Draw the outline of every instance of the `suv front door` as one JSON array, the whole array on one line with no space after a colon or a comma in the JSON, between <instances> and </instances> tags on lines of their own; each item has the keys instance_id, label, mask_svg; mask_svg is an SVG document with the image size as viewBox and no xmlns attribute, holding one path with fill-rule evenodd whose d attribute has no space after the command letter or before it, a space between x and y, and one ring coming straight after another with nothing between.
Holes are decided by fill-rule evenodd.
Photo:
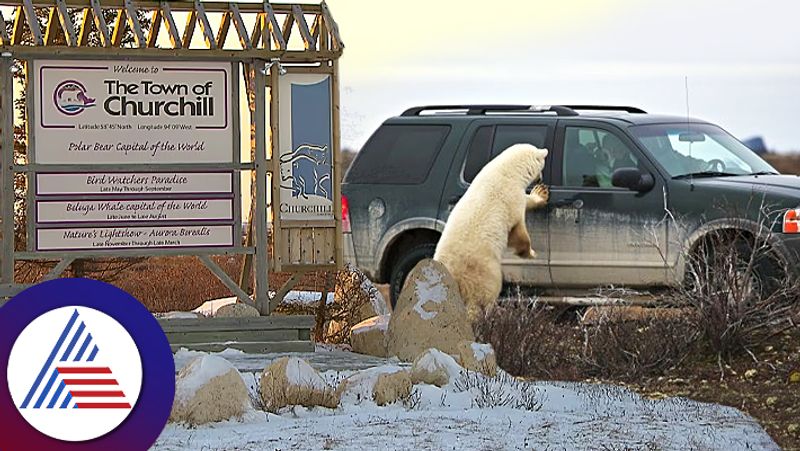
<instances>
[{"instance_id":1,"label":"suv front door","mask_svg":"<svg viewBox=\"0 0 800 451\"><path fill-rule=\"evenodd\" d=\"M667 261L666 249L668 221L665 209L664 183L656 170L627 136L613 126L590 121L559 120L556 135L549 209L549 268L554 286L559 288L619 285L636 286L660 285L667 281ZM642 193L610 185L613 170L623 167L637 167L641 172L652 174L656 185L647 192Z\"/></svg>"},{"instance_id":2,"label":"suv front door","mask_svg":"<svg viewBox=\"0 0 800 451\"><path fill-rule=\"evenodd\" d=\"M487 162L512 145L519 143L529 143L537 147L551 149L555 130L555 120L542 118L482 118L474 121L470 124L454 157L443 192L439 213L439 220L446 221L453 207L465 192L474 178ZM514 255L510 250L506 250L502 259L504 280L507 282L541 286L550 284L550 278L547 269L548 258L547 233L547 212L545 208L527 212L526 221L533 248L537 254L535 259L523 259ZM552 156L548 155L545 166L542 183L549 184L549 171Z\"/></svg>"}]
</instances>

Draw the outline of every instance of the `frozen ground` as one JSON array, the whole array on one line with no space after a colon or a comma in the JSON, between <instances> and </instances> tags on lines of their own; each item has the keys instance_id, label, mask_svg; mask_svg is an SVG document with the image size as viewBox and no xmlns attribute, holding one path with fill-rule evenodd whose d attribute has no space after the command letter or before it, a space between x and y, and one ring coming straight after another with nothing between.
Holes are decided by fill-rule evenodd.
<instances>
[{"instance_id":1,"label":"frozen ground","mask_svg":"<svg viewBox=\"0 0 800 451\"><path fill-rule=\"evenodd\" d=\"M292 408L275 415L254 410L241 421L231 421L191 429L178 425L168 425L153 450L314 450L318 449L363 450L495 450L516 449L557 450L568 449L747 450L770 450L779 448L753 419L732 408L680 399L647 400L621 387L567 383L518 381L502 373L499 379L488 379L474 375L442 388L418 384L412 397L404 404L378 408L372 401L347 398L337 410ZM320 351L299 355L320 371L325 379L334 384L359 369L382 365L397 366L397 361L364 357L341 351ZM257 373L277 355L249 355L230 350L217 354L231 361L241 372L252 392L256 392ZM196 353L181 351L176 354L176 367L184 366Z\"/></svg>"}]
</instances>

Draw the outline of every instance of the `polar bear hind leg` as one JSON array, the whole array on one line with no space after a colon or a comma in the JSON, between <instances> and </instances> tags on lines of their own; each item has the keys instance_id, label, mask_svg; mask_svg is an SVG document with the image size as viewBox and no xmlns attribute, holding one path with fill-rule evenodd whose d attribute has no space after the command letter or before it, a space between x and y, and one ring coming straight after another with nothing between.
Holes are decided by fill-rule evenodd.
<instances>
[{"instance_id":1,"label":"polar bear hind leg","mask_svg":"<svg viewBox=\"0 0 800 451\"><path fill-rule=\"evenodd\" d=\"M513 226L509 233L508 240L508 246L514 250L516 255L523 258L535 258L535 252L531 247L531 240L526 227L524 219Z\"/></svg>"}]
</instances>

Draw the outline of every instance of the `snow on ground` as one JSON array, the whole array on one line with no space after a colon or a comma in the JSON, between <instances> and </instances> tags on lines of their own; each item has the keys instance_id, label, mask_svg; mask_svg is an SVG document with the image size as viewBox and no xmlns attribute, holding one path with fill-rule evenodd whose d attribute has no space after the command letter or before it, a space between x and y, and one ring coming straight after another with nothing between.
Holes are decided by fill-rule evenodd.
<instances>
[{"instance_id":1,"label":"snow on ground","mask_svg":"<svg viewBox=\"0 0 800 451\"><path fill-rule=\"evenodd\" d=\"M321 292L294 290L288 292L283 301L283 304L291 304L310 305L319 301L322 295ZM192 312L206 316L213 316L220 307L237 302L237 297L227 297L206 301ZM327 296L327 303L330 304L334 302L334 293L330 292ZM271 297L275 295L275 292L270 292Z\"/></svg>"},{"instance_id":2,"label":"snow on ground","mask_svg":"<svg viewBox=\"0 0 800 451\"><path fill-rule=\"evenodd\" d=\"M294 407L275 415L255 410L244 419L189 429L179 425L169 424L152 450L265 450L281 449L397 450L614 449L643 449L675 450L694 449L732 451L742 449L774 450L779 448L753 419L733 408L676 398L649 401L622 387L573 383L519 381L501 372L498 378L488 379L473 373L445 387L417 385L412 396L404 403L381 407L363 397L346 397L338 409ZM367 358L342 351L292 354L307 360L333 386L356 371L345 366L368 368L384 365L369 372L395 371L407 366L394 360ZM254 395L257 391L258 372L270 361L284 355L246 355L236 350L214 354L230 360L242 372L246 384ZM204 354L181 349L176 355L176 367L181 368L192 356Z\"/></svg>"}]
</instances>

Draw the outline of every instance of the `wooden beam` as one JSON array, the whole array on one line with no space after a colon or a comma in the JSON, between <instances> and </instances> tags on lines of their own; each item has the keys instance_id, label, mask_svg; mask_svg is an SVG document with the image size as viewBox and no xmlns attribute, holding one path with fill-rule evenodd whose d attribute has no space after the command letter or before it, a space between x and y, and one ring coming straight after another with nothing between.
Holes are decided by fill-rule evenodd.
<instances>
[{"instance_id":1,"label":"wooden beam","mask_svg":"<svg viewBox=\"0 0 800 451\"><path fill-rule=\"evenodd\" d=\"M24 13L34 41L34 45L40 46L44 46L44 41L42 37L41 30L33 5L31 0L24 0L23 7Z\"/></svg>"},{"instance_id":2,"label":"wooden beam","mask_svg":"<svg viewBox=\"0 0 800 451\"><path fill-rule=\"evenodd\" d=\"M204 1L204 7L207 12L223 12L229 10L230 2L216 1ZM190 1L172 1L174 11L187 12L193 10L195 5ZM246 3L240 3L242 13L252 13L263 11L263 7L262 3ZM145 10L150 10L158 8L161 2L152 0L135 1L136 6L140 9ZM65 0L66 4L69 8L82 8L90 6L91 0ZM124 8L124 0L102 0L103 6L110 9L119 8ZM276 12L281 13L291 13L291 4L287 3L274 3L273 6ZM303 8L306 13L319 13L321 10L319 4L304 4ZM52 0L31 0L34 7L48 7L52 6ZM8 0L3 0L2 4L16 4Z\"/></svg>"},{"instance_id":3,"label":"wooden beam","mask_svg":"<svg viewBox=\"0 0 800 451\"><path fill-rule=\"evenodd\" d=\"M17 6L15 10L13 27L12 28L12 32L11 41L12 45L20 45L22 42L23 30L24 32L25 17L21 6Z\"/></svg>"},{"instance_id":4,"label":"wooden beam","mask_svg":"<svg viewBox=\"0 0 800 451\"><path fill-rule=\"evenodd\" d=\"M310 32L311 31L312 36L315 40L319 41L320 31L320 27L322 24L322 16L320 15L316 15L312 24Z\"/></svg>"},{"instance_id":5,"label":"wooden beam","mask_svg":"<svg viewBox=\"0 0 800 451\"><path fill-rule=\"evenodd\" d=\"M184 48L190 48L195 29L197 22L197 13L195 10L191 10L188 15L182 39L182 44Z\"/></svg>"},{"instance_id":6,"label":"wooden beam","mask_svg":"<svg viewBox=\"0 0 800 451\"><path fill-rule=\"evenodd\" d=\"M15 57L24 58L53 58L98 59L104 60L140 58L144 59L165 60L175 58L185 58L190 60L225 61L243 61L256 58L268 61L273 58L279 58L284 63L315 63L332 60L341 57L341 52L334 51L324 52L299 50L291 51L266 50L262 49L242 50L229 50L149 48L122 48L86 47L52 47L16 46L13 50Z\"/></svg>"},{"instance_id":7,"label":"wooden beam","mask_svg":"<svg viewBox=\"0 0 800 451\"><path fill-rule=\"evenodd\" d=\"M160 6L164 20L165 25L168 31L171 43L174 49L182 49L182 41L173 17L170 5L168 1L163 1Z\"/></svg>"},{"instance_id":8,"label":"wooden beam","mask_svg":"<svg viewBox=\"0 0 800 451\"><path fill-rule=\"evenodd\" d=\"M276 293L269 303L269 312L273 311L279 305L283 302L283 300L288 293L297 283L305 274L305 271L296 271L292 275ZM321 299L321 302L326 302L326 299Z\"/></svg>"},{"instance_id":9,"label":"wooden beam","mask_svg":"<svg viewBox=\"0 0 800 451\"><path fill-rule=\"evenodd\" d=\"M224 12L220 22L220 26L217 35L216 40L217 48L223 48L225 45L230 27L231 21L231 12Z\"/></svg>"},{"instance_id":10,"label":"wooden beam","mask_svg":"<svg viewBox=\"0 0 800 451\"><path fill-rule=\"evenodd\" d=\"M232 3L230 12L232 17L233 23L239 37L240 44L244 50L249 50L253 48L241 14L237 4Z\"/></svg>"},{"instance_id":11,"label":"wooden beam","mask_svg":"<svg viewBox=\"0 0 800 451\"><path fill-rule=\"evenodd\" d=\"M264 30L264 13L257 13L256 19L252 33L250 39L250 41L254 49L260 48L260 44Z\"/></svg>"},{"instance_id":12,"label":"wooden beam","mask_svg":"<svg viewBox=\"0 0 800 451\"><path fill-rule=\"evenodd\" d=\"M287 14L284 19L284 21L281 34L284 41L287 46L290 39L294 23L294 18L293 14Z\"/></svg>"},{"instance_id":13,"label":"wooden beam","mask_svg":"<svg viewBox=\"0 0 800 451\"><path fill-rule=\"evenodd\" d=\"M162 13L160 9L157 9L153 11L151 18L151 25L148 31L147 42L147 48L154 48L156 47L162 21Z\"/></svg>"},{"instance_id":14,"label":"wooden beam","mask_svg":"<svg viewBox=\"0 0 800 451\"><path fill-rule=\"evenodd\" d=\"M334 20L327 3L323 0L320 5L321 13L323 16L326 25L331 35L333 43L333 49L342 51L345 47L340 35L337 23Z\"/></svg>"},{"instance_id":15,"label":"wooden beam","mask_svg":"<svg viewBox=\"0 0 800 451\"><path fill-rule=\"evenodd\" d=\"M241 302L255 307L254 303L250 295L242 290L219 265L206 255L200 255L199 257L202 262Z\"/></svg>"},{"instance_id":16,"label":"wooden beam","mask_svg":"<svg viewBox=\"0 0 800 451\"><path fill-rule=\"evenodd\" d=\"M194 0L195 5L195 9L197 16L197 21L198 21L205 40L206 44L209 49L217 49L217 44L207 16L202 4L199 0Z\"/></svg>"},{"instance_id":17,"label":"wooden beam","mask_svg":"<svg viewBox=\"0 0 800 451\"><path fill-rule=\"evenodd\" d=\"M311 34L301 6L295 3L292 7L292 14L303 39L305 47L308 50L316 49L316 41Z\"/></svg>"},{"instance_id":18,"label":"wooden beam","mask_svg":"<svg viewBox=\"0 0 800 451\"><path fill-rule=\"evenodd\" d=\"M53 269L49 272L43 277L42 281L46 281L53 280L59 277L63 272L76 258L71 257L67 257L60 260Z\"/></svg>"},{"instance_id":19,"label":"wooden beam","mask_svg":"<svg viewBox=\"0 0 800 451\"><path fill-rule=\"evenodd\" d=\"M92 8L83 8L83 16L80 30L79 30L77 46L79 47L88 45L89 36L91 31L93 16Z\"/></svg>"},{"instance_id":20,"label":"wooden beam","mask_svg":"<svg viewBox=\"0 0 800 451\"><path fill-rule=\"evenodd\" d=\"M139 22L136 8L130 0L125 0L125 8L128 24L134 35L134 40L137 47L142 48L146 47L146 40Z\"/></svg>"},{"instance_id":21,"label":"wooden beam","mask_svg":"<svg viewBox=\"0 0 800 451\"><path fill-rule=\"evenodd\" d=\"M264 6L264 10L267 16L267 20L266 27L269 31L275 44L279 50L286 50L288 39L285 39L278 22L275 14L275 10L269 2L265 2Z\"/></svg>"},{"instance_id":22,"label":"wooden beam","mask_svg":"<svg viewBox=\"0 0 800 451\"><path fill-rule=\"evenodd\" d=\"M57 0L56 7L58 14L58 20L64 32L67 43L70 46L77 46L77 38L74 25L71 19L64 0Z\"/></svg>"},{"instance_id":23,"label":"wooden beam","mask_svg":"<svg viewBox=\"0 0 800 451\"><path fill-rule=\"evenodd\" d=\"M0 11L0 45L10 45L11 43L6 27L6 22L3 16L2 11Z\"/></svg>"},{"instance_id":24,"label":"wooden beam","mask_svg":"<svg viewBox=\"0 0 800 451\"><path fill-rule=\"evenodd\" d=\"M105 20L101 6L99 0L91 0L91 6L93 13L95 26L98 31L100 39L101 45L104 47L108 47L111 45L111 41L108 26Z\"/></svg>"},{"instance_id":25,"label":"wooden beam","mask_svg":"<svg viewBox=\"0 0 800 451\"><path fill-rule=\"evenodd\" d=\"M115 26L113 32L111 42L112 47L120 47L122 42L123 37L127 22L126 17L127 14L125 9L119 9L115 22Z\"/></svg>"}]
</instances>

